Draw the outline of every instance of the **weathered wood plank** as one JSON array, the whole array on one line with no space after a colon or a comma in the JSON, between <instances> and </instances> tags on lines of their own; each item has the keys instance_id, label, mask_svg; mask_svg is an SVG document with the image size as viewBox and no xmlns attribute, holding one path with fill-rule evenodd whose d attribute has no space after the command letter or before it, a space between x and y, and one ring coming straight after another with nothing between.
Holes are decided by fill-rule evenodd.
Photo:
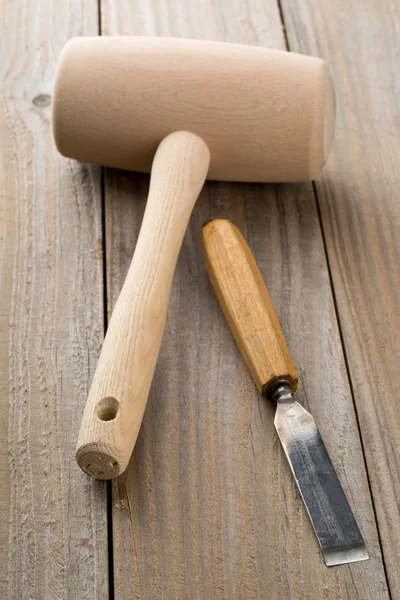
<instances>
[{"instance_id":1,"label":"weathered wood plank","mask_svg":"<svg viewBox=\"0 0 400 600\"><path fill-rule=\"evenodd\" d=\"M352 400L339 337L319 223L311 185L235 185L208 183L196 206L187 232L173 285L167 327L146 414L133 459L126 473L113 486L113 501L115 591L117 600L129 597L141 599L206 599L271 598L382 599L388 597ZM299 398L315 415L368 544L371 561L329 570L322 563L314 535L273 428L273 407L259 398L208 282L201 254L201 224L213 217L229 217L246 236L260 266L279 315L301 379ZM158 34L228 40L285 48L277 3L254 0L246 3L219 2L119 3L102 0L102 30L104 34ZM106 180L106 224L108 292L111 308L116 299L135 246L148 185L148 177L109 171Z\"/></svg>"},{"instance_id":2,"label":"weathered wood plank","mask_svg":"<svg viewBox=\"0 0 400 600\"><path fill-rule=\"evenodd\" d=\"M50 123L52 83L58 54L66 40L73 35L98 33L96 3L22 0L18 2L2 0L0 4L0 64L2 97L0 104L0 287L1 293L0 316L0 444L2 460L0 466L0 597L8 600L78 598L104 598L107 593L107 530L105 486L94 483L81 473L75 462L74 451L80 419L103 334L101 230L101 207L98 169L80 166L58 156L52 142Z\"/></svg>"},{"instance_id":3,"label":"weathered wood plank","mask_svg":"<svg viewBox=\"0 0 400 600\"><path fill-rule=\"evenodd\" d=\"M400 426L400 413L398 407L400 340L400 203L400 127L399 38L400 18L398 3L392 0L383 4L377 0L362 3L333 0L322 3L315 0L283 0L283 8L290 48L295 51L317 53L331 62L337 88L338 110L338 125L333 155L316 186L344 341L354 393L390 586L393 598L400 597L400 448L398 441Z\"/></svg>"}]
</instances>

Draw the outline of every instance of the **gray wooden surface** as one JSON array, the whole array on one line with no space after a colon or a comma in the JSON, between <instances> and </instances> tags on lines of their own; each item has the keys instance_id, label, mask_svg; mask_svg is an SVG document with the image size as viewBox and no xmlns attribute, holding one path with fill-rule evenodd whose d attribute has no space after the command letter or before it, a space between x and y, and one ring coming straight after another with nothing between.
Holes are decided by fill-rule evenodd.
<instances>
[{"instance_id":1,"label":"gray wooden surface","mask_svg":"<svg viewBox=\"0 0 400 600\"><path fill-rule=\"evenodd\" d=\"M179 599L383 599L400 597L398 562L400 557L398 409L399 251L399 153L398 14L394 3L297 0L275 0L164 2L131 0L91 2L43 0L0 1L2 99L0 113L0 374L2 418L0 424L0 504L1 508L0 595L5 598L96 598ZM148 176L106 170L102 202L100 170L60 158L52 145L49 117L54 70L59 51L69 36L131 34L191 37L250 43L323 56L331 63L338 92L338 126L333 156L315 185L258 185L207 183L196 206L184 242L173 285L166 332L141 433L128 472L113 483L108 517L105 485L87 480L74 463L74 447L83 407L103 335L103 283L108 314L113 308L133 253L146 200ZM273 408L259 398L209 284L200 251L201 224L212 217L229 217L246 236L270 291L301 378L299 399L313 411L368 545L370 561L328 570L324 568L312 530L273 429ZM109 548L113 555L110 591L108 585ZM107 546L107 525L112 526L112 539Z\"/></svg>"},{"instance_id":2,"label":"gray wooden surface","mask_svg":"<svg viewBox=\"0 0 400 600\"><path fill-rule=\"evenodd\" d=\"M398 439L400 434L400 213L400 82L399 78L400 62L400 5L394 0L383 4L373 0L365 2L294 0L285 0L283 7L290 50L318 54L330 62L334 73L338 98L338 118L335 147L329 163L316 184L316 188L348 366L359 422L387 571L393 598L400 598L400 447Z\"/></svg>"},{"instance_id":3,"label":"gray wooden surface","mask_svg":"<svg viewBox=\"0 0 400 600\"><path fill-rule=\"evenodd\" d=\"M71 35L97 34L97 9L75 1L21 2L0 2L0 69L1 77L0 128L0 398L1 406L0 433L0 597L8 600L78 598L105 598L108 586L107 521L105 485L91 481L81 473L74 460L74 448L83 407L103 336L103 304L100 169L75 164L60 157L53 146L50 124L52 83L57 59L63 45Z\"/></svg>"}]
</instances>

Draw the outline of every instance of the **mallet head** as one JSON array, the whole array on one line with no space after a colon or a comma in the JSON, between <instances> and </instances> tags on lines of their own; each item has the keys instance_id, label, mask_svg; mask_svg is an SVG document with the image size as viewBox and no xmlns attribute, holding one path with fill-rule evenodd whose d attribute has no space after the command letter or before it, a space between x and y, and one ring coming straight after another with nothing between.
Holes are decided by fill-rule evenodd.
<instances>
[{"instance_id":1,"label":"mallet head","mask_svg":"<svg viewBox=\"0 0 400 600\"><path fill-rule=\"evenodd\" d=\"M309 180L316 177L327 159L332 143L335 118L335 98L332 78L327 63L318 58L258 47L216 42L165 38L133 37L83 37L70 40L61 54L54 94L53 124L56 143L62 154L83 161L124 169L149 172L158 143L172 131L184 130L196 133L206 142L211 154L209 179L256 182Z\"/></svg>"}]
</instances>

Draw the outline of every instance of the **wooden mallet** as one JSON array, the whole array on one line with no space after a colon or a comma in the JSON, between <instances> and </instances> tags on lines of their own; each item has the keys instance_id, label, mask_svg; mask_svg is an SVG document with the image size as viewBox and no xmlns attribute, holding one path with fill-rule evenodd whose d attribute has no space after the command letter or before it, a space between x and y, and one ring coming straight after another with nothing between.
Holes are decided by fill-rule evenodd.
<instances>
[{"instance_id":1,"label":"wooden mallet","mask_svg":"<svg viewBox=\"0 0 400 600\"><path fill-rule=\"evenodd\" d=\"M317 176L327 159L332 145L335 117L335 99L333 82L326 62L317 58L257 47L205 41L140 37L84 37L70 40L62 51L57 72L53 104L53 125L56 144L62 155L83 161L142 172L151 172L149 196L134 256L110 321L82 420L76 455L79 465L87 474L99 479L110 479L122 473L129 462L141 424L164 330L171 284L178 255L191 212L206 178L225 181L278 182L311 180Z\"/></svg>"}]
</instances>

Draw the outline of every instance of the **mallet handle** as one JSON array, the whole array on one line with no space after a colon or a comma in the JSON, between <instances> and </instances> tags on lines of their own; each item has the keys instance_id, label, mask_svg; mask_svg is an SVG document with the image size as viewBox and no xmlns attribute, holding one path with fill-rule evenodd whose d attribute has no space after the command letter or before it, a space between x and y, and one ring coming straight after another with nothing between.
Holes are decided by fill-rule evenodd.
<instances>
[{"instance_id":1,"label":"mallet handle","mask_svg":"<svg viewBox=\"0 0 400 600\"><path fill-rule=\"evenodd\" d=\"M163 139L156 153L152 168L149 195L141 229L133 259L110 321L82 420L76 454L79 465L88 475L100 479L110 479L122 473L129 462L137 437L144 412L165 326L170 290L177 259L191 212L205 180L210 162L209 150L201 138L189 132L175 132Z\"/></svg>"},{"instance_id":2,"label":"mallet handle","mask_svg":"<svg viewBox=\"0 0 400 600\"><path fill-rule=\"evenodd\" d=\"M294 390L297 385L297 375L277 316L267 289L255 260L243 236L233 224L226 220L217 219L206 224L203 228L203 249L208 272L210 279L229 325L258 389L263 395L267 395L270 385L280 379L288 379L291 383Z\"/></svg>"}]
</instances>

